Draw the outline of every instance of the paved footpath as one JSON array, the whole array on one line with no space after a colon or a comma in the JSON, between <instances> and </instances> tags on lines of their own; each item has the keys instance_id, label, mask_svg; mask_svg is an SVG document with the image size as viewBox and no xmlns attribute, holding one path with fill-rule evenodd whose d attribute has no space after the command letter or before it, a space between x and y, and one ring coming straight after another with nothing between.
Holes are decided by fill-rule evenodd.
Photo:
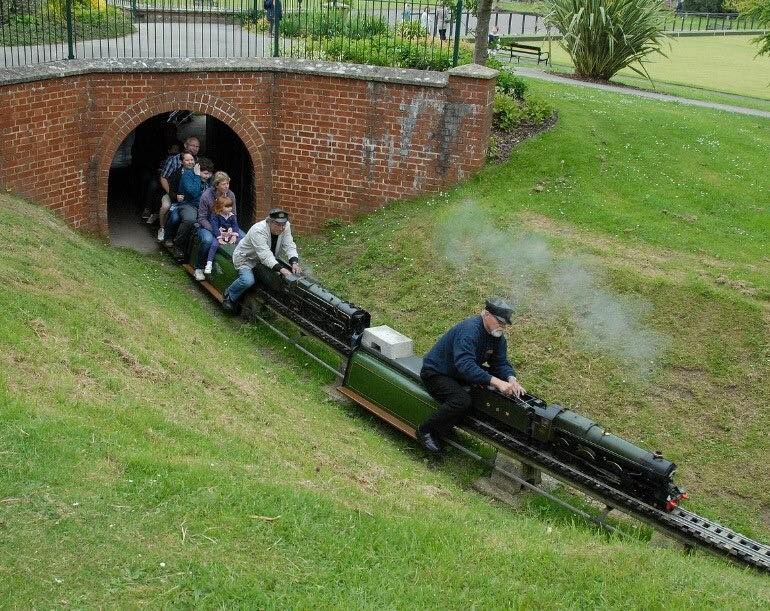
<instances>
[{"instance_id":1,"label":"paved footpath","mask_svg":"<svg viewBox=\"0 0 770 611\"><path fill-rule=\"evenodd\" d=\"M552 82L603 90L650 99L668 102L676 102L684 105L688 105L765 118L770 118L770 112L756 109L685 98L672 95L619 86L588 82L560 76L540 70L528 68L523 68L516 66L514 71L518 75Z\"/></svg>"}]
</instances>

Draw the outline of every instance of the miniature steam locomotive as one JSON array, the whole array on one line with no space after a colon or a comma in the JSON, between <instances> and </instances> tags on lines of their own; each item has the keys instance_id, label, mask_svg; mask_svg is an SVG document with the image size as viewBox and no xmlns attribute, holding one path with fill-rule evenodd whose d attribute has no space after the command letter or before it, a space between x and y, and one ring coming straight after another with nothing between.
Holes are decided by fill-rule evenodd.
<instances>
[{"instance_id":1,"label":"miniature steam locomotive","mask_svg":"<svg viewBox=\"0 0 770 611\"><path fill-rule=\"evenodd\" d=\"M255 271L257 283L253 291L245 295L245 308L253 307L256 299L266 303L348 357L342 390L414 427L423 421L438 406L419 380L422 358L413 355L410 339L387 327L370 327L370 313L337 297L309 278L293 275L286 277L260 265ZM499 428L629 495L669 512L687 495L672 481L677 466L656 452L650 452L608 432L596 423L560 405L550 404L532 395L526 395L519 399L505 396L486 388L470 388L475 413L494 423ZM216 270L211 282L223 291L236 275L230 259L231 248L225 247L218 251Z\"/></svg>"}]
</instances>

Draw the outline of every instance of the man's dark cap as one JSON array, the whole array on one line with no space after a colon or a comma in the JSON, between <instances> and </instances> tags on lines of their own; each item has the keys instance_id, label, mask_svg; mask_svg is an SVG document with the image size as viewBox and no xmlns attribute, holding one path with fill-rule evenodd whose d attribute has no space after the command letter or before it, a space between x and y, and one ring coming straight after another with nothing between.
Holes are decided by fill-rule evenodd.
<instances>
[{"instance_id":1,"label":"man's dark cap","mask_svg":"<svg viewBox=\"0 0 770 611\"><path fill-rule=\"evenodd\" d=\"M488 312L494 316L506 321L507 325L512 323L511 317L513 312L512 306L504 300L498 297L491 297L485 301L485 307Z\"/></svg>"},{"instance_id":2,"label":"man's dark cap","mask_svg":"<svg viewBox=\"0 0 770 611\"><path fill-rule=\"evenodd\" d=\"M289 218L288 213L284 210L280 208L271 208L268 214L268 218L273 221L282 224L288 222Z\"/></svg>"}]
</instances>

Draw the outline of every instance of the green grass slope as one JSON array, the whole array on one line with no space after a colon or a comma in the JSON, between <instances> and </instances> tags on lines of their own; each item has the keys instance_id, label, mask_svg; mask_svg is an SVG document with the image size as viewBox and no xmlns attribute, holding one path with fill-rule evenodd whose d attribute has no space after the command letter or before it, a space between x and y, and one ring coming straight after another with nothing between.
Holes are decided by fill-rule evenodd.
<instances>
[{"instance_id":1,"label":"green grass slope","mask_svg":"<svg viewBox=\"0 0 770 611\"><path fill-rule=\"evenodd\" d=\"M475 468L457 458L433 465L408 441L352 408L328 400L324 386L331 381L266 334L220 316L177 267L162 259L116 250L71 231L46 211L0 195L0 222L9 234L24 238L7 242L0 273L0 599L6 607L219 606L313 608L515 607L732 608L770 604L770 586L764 577L714 558L656 548L641 540L617 541L534 501L517 513L468 490Z\"/></svg>"},{"instance_id":2,"label":"green grass slope","mask_svg":"<svg viewBox=\"0 0 770 611\"><path fill-rule=\"evenodd\" d=\"M491 167L449 194L393 205L351 226L339 226L303 246L330 288L370 308L374 317L415 338L418 350L427 350L438 335L462 315L471 314L489 293L509 294L522 308L510 336L514 359L526 388L550 400L564 403L600 421L613 432L662 451L679 465L679 480L692 492L689 507L770 541L770 444L766 433L770 425L770 176L766 169L770 122L572 87L530 82L534 93L549 98L561 115L556 127L517 147L507 164Z\"/></svg>"}]
</instances>

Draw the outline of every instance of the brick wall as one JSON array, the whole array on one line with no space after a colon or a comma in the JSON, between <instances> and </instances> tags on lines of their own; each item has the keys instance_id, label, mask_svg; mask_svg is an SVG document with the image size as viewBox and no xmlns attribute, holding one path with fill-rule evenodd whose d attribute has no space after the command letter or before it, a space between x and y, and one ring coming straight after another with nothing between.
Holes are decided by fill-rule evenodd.
<instances>
[{"instance_id":1,"label":"brick wall","mask_svg":"<svg viewBox=\"0 0 770 611\"><path fill-rule=\"evenodd\" d=\"M113 60L108 63L68 62L50 66L0 71L0 185L56 211L71 225L108 235L107 186L111 160L122 140L143 121L163 112L184 109L210 114L226 123L244 142L254 168L255 208L258 218L271 206L283 206L292 213L294 225L300 230L314 230L333 217L347 220L400 197L435 191L457 182L483 165L490 131L495 72L479 66L463 66L445 74L304 61L300 60L269 60L176 60L148 62Z\"/></svg>"}]
</instances>

